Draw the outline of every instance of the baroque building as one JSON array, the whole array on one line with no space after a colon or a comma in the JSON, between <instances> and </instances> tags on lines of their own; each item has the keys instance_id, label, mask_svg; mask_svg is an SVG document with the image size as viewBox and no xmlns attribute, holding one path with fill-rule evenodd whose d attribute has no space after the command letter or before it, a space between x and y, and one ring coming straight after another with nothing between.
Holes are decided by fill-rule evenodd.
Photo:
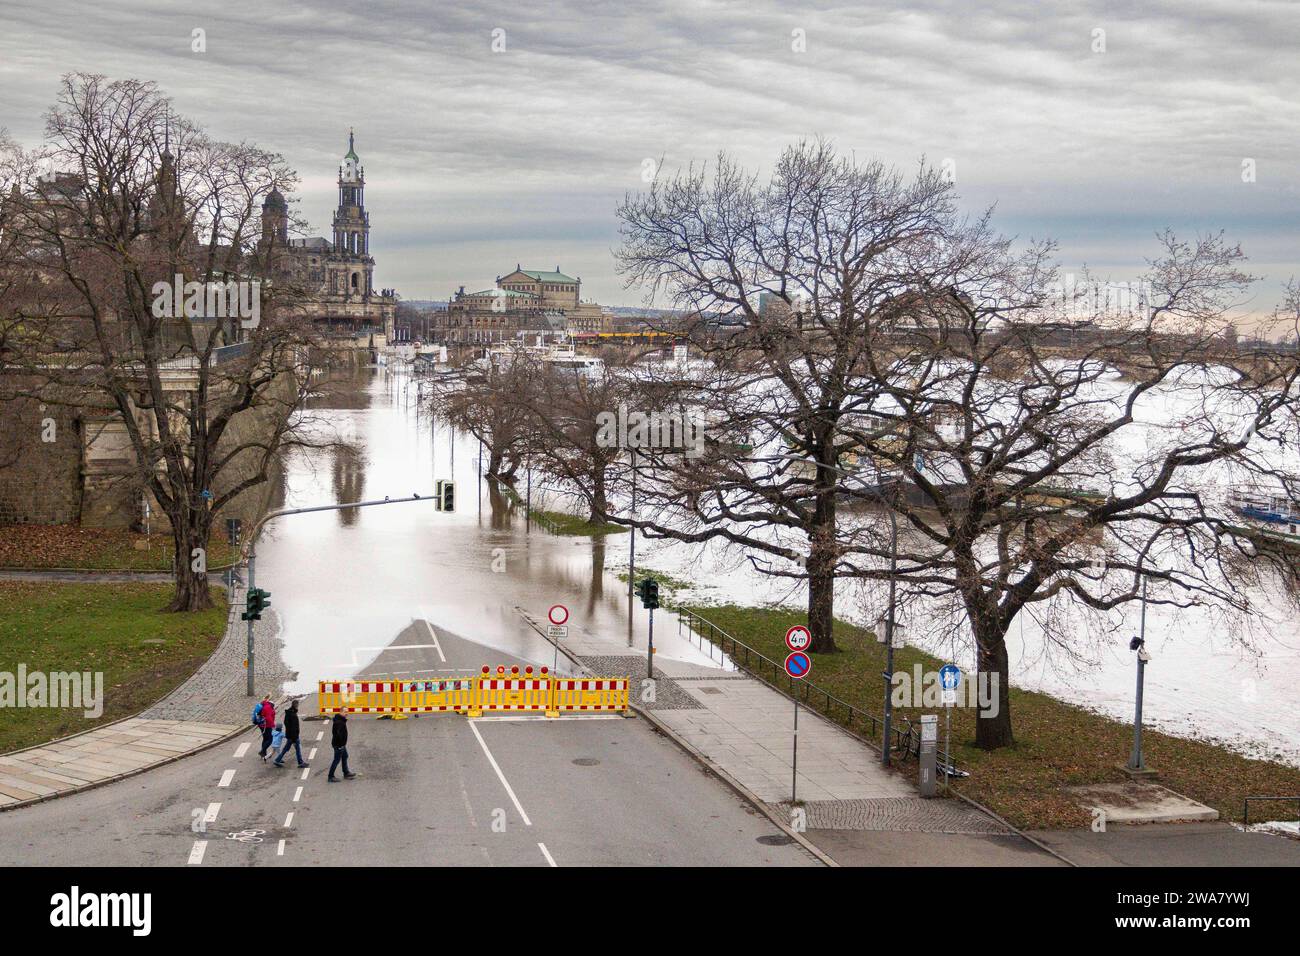
<instances>
[{"instance_id":1,"label":"baroque building","mask_svg":"<svg viewBox=\"0 0 1300 956\"><path fill-rule=\"evenodd\" d=\"M349 132L349 147L338 170L338 204L332 222L332 238L291 239L288 233L289 219L288 204L280 192L274 189L263 204L263 245L273 253L267 259L274 263L273 272L286 276L305 294L304 308L307 314L340 338L368 338L367 345L380 346L391 340L397 300L393 289L374 290L373 281L375 262L370 246L370 219L365 207L365 171L355 150L354 132Z\"/></svg>"},{"instance_id":2,"label":"baroque building","mask_svg":"<svg viewBox=\"0 0 1300 956\"><path fill-rule=\"evenodd\" d=\"M443 330L446 341L454 343L489 343L518 340L557 340L570 338L574 333L604 331L608 325L608 317L597 303L581 300L581 280L563 273L557 265L553 271L525 270L518 264L513 272L496 278L496 287L478 292L466 292L463 285L449 303Z\"/></svg>"}]
</instances>

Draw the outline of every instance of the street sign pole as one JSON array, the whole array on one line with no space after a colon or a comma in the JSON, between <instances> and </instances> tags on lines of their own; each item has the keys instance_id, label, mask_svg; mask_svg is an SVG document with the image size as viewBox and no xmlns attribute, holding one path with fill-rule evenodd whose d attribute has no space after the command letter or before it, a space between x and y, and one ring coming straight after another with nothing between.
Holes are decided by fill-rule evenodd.
<instances>
[{"instance_id":1,"label":"street sign pole","mask_svg":"<svg viewBox=\"0 0 1300 956\"><path fill-rule=\"evenodd\" d=\"M791 804L797 803L797 755L799 702L796 696L794 703L793 746L792 775L792 793Z\"/></svg>"},{"instance_id":2,"label":"street sign pole","mask_svg":"<svg viewBox=\"0 0 1300 956\"><path fill-rule=\"evenodd\" d=\"M653 679L653 656L654 652L653 643L653 615L654 609L650 607L649 613L648 651L647 656L647 674L648 678Z\"/></svg>"}]
</instances>

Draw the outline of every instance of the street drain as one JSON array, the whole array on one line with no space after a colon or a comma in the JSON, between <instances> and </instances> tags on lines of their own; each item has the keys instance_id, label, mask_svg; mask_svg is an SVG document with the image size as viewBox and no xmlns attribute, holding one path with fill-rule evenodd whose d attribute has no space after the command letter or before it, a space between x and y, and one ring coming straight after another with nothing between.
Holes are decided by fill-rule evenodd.
<instances>
[{"instance_id":1,"label":"street drain","mask_svg":"<svg viewBox=\"0 0 1300 956\"><path fill-rule=\"evenodd\" d=\"M583 758L578 758L573 760L572 763L579 766L594 766L599 764L600 760L595 758L585 757Z\"/></svg>"},{"instance_id":2,"label":"street drain","mask_svg":"<svg viewBox=\"0 0 1300 956\"><path fill-rule=\"evenodd\" d=\"M787 835L779 834L774 835L766 835L758 837L756 842L768 846L784 846L792 844L795 841Z\"/></svg>"}]
</instances>

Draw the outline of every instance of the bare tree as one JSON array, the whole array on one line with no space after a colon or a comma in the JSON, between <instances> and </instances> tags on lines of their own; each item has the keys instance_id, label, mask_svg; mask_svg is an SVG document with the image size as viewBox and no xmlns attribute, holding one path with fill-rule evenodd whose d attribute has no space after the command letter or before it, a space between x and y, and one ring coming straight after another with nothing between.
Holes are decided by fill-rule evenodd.
<instances>
[{"instance_id":1,"label":"bare tree","mask_svg":"<svg viewBox=\"0 0 1300 956\"><path fill-rule=\"evenodd\" d=\"M997 678L998 705L979 714L976 743L990 750L1013 742L1006 635L1011 621L1029 605L1051 610L1052 638L1067 649L1078 635L1077 605L1100 615L1140 597L1148 580L1153 601L1246 610L1252 590L1293 572L1294 556L1233 511L1232 490L1249 486L1296 498L1297 352L1263 345L1241 347L1224 335L1229 313L1248 283L1240 250L1211 235L1188 245L1165 233L1136 303L1118 311L1061 297L1048 243L1017 253L981 219L958 219L947 186L923 170L910 186L875 164L853 166L816 143L786 152L769 186L760 188L723 159L711 181L694 171L625 204L624 265L632 279L664 287L704 315L741 317L739 329L693 322L698 344L712 360L694 384L720 438L701 463L658 459L646 498L657 511L634 525L691 542L722 538L775 558L796 558L792 532L807 535L810 624L819 649L825 649L835 577L900 582L934 614L945 601L974 645L979 670ZM1294 292L1276 318L1293 330L1298 319ZM901 527L895 543L883 518L892 511ZM800 571L763 566L768 573L791 576Z\"/></svg>"},{"instance_id":2,"label":"bare tree","mask_svg":"<svg viewBox=\"0 0 1300 956\"><path fill-rule=\"evenodd\" d=\"M302 405L309 383L306 366L309 323L301 317L292 283L270 281L280 248L277 231L261 229L261 203L277 189L290 189L297 180L280 157L246 144L222 144L171 111L169 101L150 83L78 74L65 76L57 102L46 116L46 145L19 158L15 187L6 201L0 273L24 284L3 306L9 327L5 370L32 378L31 393L45 401L106 410L116 415L129 440L139 485L150 493L169 521L175 549L176 591L170 610L194 610L210 606L205 552L214 519L239 494L265 481L275 457L292 437L291 413Z\"/></svg>"}]
</instances>

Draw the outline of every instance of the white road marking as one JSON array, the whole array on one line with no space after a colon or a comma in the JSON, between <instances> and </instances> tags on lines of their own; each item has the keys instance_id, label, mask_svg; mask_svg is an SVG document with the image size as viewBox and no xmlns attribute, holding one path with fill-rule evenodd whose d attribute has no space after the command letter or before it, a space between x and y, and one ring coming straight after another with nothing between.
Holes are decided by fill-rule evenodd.
<instances>
[{"instance_id":1,"label":"white road marking","mask_svg":"<svg viewBox=\"0 0 1300 956\"><path fill-rule=\"evenodd\" d=\"M424 622L436 649L441 663L447 663L445 656L438 642L436 634L428 618L432 615L429 615L427 609L422 607L420 612L426 616Z\"/></svg>"},{"instance_id":2,"label":"white road marking","mask_svg":"<svg viewBox=\"0 0 1300 956\"><path fill-rule=\"evenodd\" d=\"M540 714L538 715L497 716L474 718L473 722L490 721L525 722L531 722L555 725L580 720L625 720L620 714L579 714L565 715L560 718L547 718Z\"/></svg>"},{"instance_id":3,"label":"white road marking","mask_svg":"<svg viewBox=\"0 0 1300 956\"><path fill-rule=\"evenodd\" d=\"M215 822L222 804L218 802L208 804L205 814L203 819L205 823L211 823Z\"/></svg>"},{"instance_id":4,"label":"white road marking","mask_svg":"<svg viewBox=\"0 0 1300 956\"><path fill-rule=\"evenodd\" d=\"M548 851L544 844L539 842L538 846L547 861L551 867L557 867L556 862Z\"/></svg>"},{"instance_id":5,"label":"white road marking","mask_svg":"<svg viewBox=\"0 0 1300 956\"><path fill-rule=\"evenodd\" d=\"M363 647L351 648L352 661L345 663L330 665L331 668L347 668L358 669L363 665L357 658L358 653L372 651L376 653L372 661L377 660L378 656L390 651L409 649L437 649L444 663L446 663L438 643L424 645L414 644L393 645L380 647ZM361 683L370 679L353 677L339 683Z\"/></svg>"},{"instance_id":6,"label":"white road marking","mask_svg":"<svg viewBox=\"0 0 1300 956\"><path fill-rule=\"evenodd\" d=\"M317 752L317 748L312 748L309 752L309 760L315 759Z\"/></svg>"},{"instance_id":7,"label":"white road marking","mask_svg":"<svg viewBox=\"0 0 1300 956\"><path fill-rule=\"evenodd\" d=\"M192 847L188 860L188 865L197 865L202 863L208 841L204 840L196 840Z\"/></svg>"},{"instance_id":8,"label":"white road marking","mask_svg":"<svg viewBox=\"0 0 1300 956\"><path fill-rule=\"evenodd\" d=\"M229 787L235 775L236 771L232 768L224 771L217 786L223 788Z\"/></svg>"},{"instance_id":9,"label":"white road marking","mask_svg":"<svg viewBox=\"0 0 1300 956\"><path fill-rule=\"evenodd\" d=\"M249 742L244 742L238 746L234 754L234 759L242 759L248 751L251 745Z\"/></svg>"},{"instance_id":10,"label":"white road marking","mask_svg":"<svg viewBox=\"0 0 1300 956\"><path fill-rule=\"evenodd\" d=\"M278 845L277 852L277 856L283 856L285 848L285 840L280 838Z\"/></svg>"},{"instance_id":11,"label":"white road marking","mask_svg":"<svg viewBox=\"0 0 1300 956\"><path fill-rule=\"evenodd\" d=\"M296 790L293 798L293 802L299 802L304 788L300 786Z\"/></svg>"},{"instance_id":12,"label":"white road marking","mask_svg":"<svg viewBox=\"0 0 1300 956\"><path fill-rule=\"evenodd\" d=\"M310 770L309 768L305 768L302 772L301 778L299 779L306 780L309 774Z\"/></svg>"},{"instance_id":13,"label":"white road marking","mask_svg":"<svg viewBox=\"0 0 1300 956\"><path fill-rule=\"evenodd\" d=\"M284 825L285 828L289 828L291 826L294 816L294 812L288 812Z\"/></svg>"},{"instance_id":14,"label":"white road marking","mask_svg":"<svg viewBox=\"0 0 1300 956\"><path fill-rule=\"evenodd\" d=\"M323 731L320 731L316 736L315 740L320 741L323 737Z\"/></svg>"},{"instance_id":15,"label":"white road marking","mask_svg":"<svg viewBox=\"0 0 1300 956\"><path fill-rule=\"evenodd\" d=\"M526 826L531 826L531 822L501 770L473 721L469 721L469 724L489 761L508 794L521 818Z\"/></svg>"}]
</instances>

